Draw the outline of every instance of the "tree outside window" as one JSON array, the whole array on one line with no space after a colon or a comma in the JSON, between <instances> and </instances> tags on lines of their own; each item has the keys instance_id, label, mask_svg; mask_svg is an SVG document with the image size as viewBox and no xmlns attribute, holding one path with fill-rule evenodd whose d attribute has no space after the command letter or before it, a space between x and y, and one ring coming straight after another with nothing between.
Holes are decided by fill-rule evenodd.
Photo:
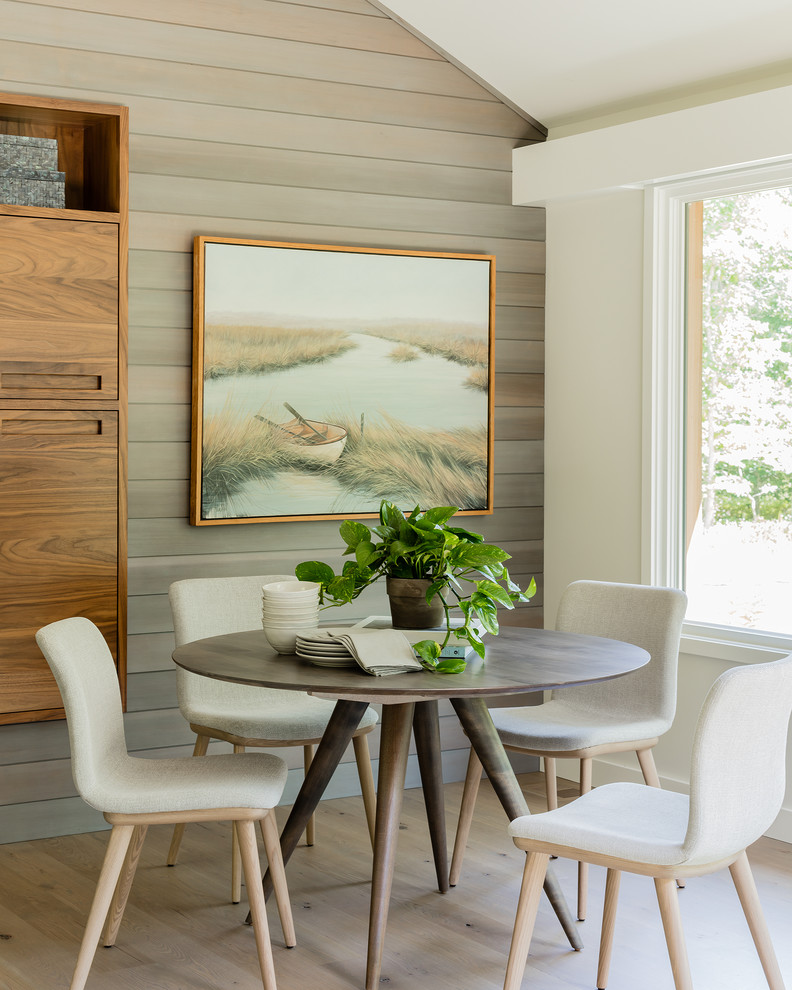
<instances>
[{"instance_id":1,"label":"tree outside window","mask_svg":"<svg viewBox=\"0 0 792 990\"><path fill-rule=\"evenodd\" d=\"M747 193L692 204L689 211L688 350L688 448L688 546L685 584L690 598L688 619L776 632L792 632L789 604L792 590L792 188Z\"/></svg>"}]
</instances>

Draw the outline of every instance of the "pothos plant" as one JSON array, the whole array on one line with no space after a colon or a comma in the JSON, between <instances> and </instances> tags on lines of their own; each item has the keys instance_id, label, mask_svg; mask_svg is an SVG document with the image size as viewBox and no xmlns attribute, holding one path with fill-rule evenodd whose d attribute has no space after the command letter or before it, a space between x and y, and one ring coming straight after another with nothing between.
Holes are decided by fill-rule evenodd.
<instances>
[{"instance_id":1,"label":"pothos plant","mask_svg":"<svg viewBox=\"0 0 792 990\"><path fill-rule=\"evenodd\" d=\"M363 590L383 577L428 579L430 583L426 593L427 603L440 596L445 616L446 635L442 643L425 639L415 644L414 648L424 668L444 673L457 673L465 670L466 662L463 658L439 658L452 633L469 643L481 658L485 657L484 633L499 634L497 607L513 608L515 603L529 601L536 591L534 578L525 591L513 582L504 563L511 555L497 546L485 543L483 536L447 523L459 509L450 505L421 510L418 506L406 516L393 502L382 500L378 525L370 528L358 520L345 520L340 527L340 534L346 544L344 555L354 555L344 565L340 575L330 565L315 560L298 564L295 573L300 580L319 582L320 604L325 607L348 604L360 595ZM454 608L462 612L463 625L454 627L451 613Z\"/></svg>"}]
</instances>

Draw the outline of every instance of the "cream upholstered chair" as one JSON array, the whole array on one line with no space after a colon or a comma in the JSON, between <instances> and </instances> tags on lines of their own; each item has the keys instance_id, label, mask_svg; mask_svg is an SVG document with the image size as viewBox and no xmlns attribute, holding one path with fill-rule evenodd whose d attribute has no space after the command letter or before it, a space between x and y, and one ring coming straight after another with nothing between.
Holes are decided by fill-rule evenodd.
<instances>
[{"instance_id":1,"label":"cream upholstered chair","mask_svg":"<svg viewBox=\"0 0 792 990\"><path fill-rule=\"evenodd\" d=\"M621 870L654 878L676 990L693 990L681 925L677 893L673 877L705 875L721 868L729 868L770 988L785 989L744 849L763 834L779 812L785 791L785 747L792 707L792 658L731 669L719 677L708 694L700 714L693 747L689 796L628 783L605 784L559 809L514 820L509 827L514 843L527 854L504 990L516 990L521 984L548 856L553 855L581 859L608 867L597 988L606 988Z\"/></svg>"},{"instance_id":2,"label":"cream upholstered chair","mask_svg":"<svg viewBox=\"0 0 792 990\"><path fill-rule=\"evenodd\" d=\"M155 760L132 757L127 753L119 688L112 656L98 628L86 618L68 618L41 628L35 637L57 680L67 717L74 782L86 803L101 811L113 827L71 984L71 990L83 990L106 917L104 945L114 945L148 825L186 821L234 820L238 831L263 982L266 990L275 990L275 976L253 823L260 821L271 872L275 871L277 899L287 944L295 944L283 865L273 811L282 794L287 775L285 761L271 754L219 755L200 760L185 758Z\"/></svg>"},{"instance_id":3,"label":"cream upholstered chair","mask_svg":"<svg viewBox=\"0 0 792 990\"><path fill-rule=\"evenodd\" d=\"M559 758L580 758L580 794L590 791L592 758L601 754L635 750L647 785L660 786L651 750L674 721L679 643L687 599L683 592L672 588L578 580L566 588L559 606L556 627L559 631L585 634L629 642L648 650L651 660L645 667L610 681L553 691L544 705L491 709L492 720L506 749L543 757L548 808L557 808L555 759ZM481 764L471 749L450 873L450 884L457 884L481 775ZM586 911L587 868L581 863L578 879L578 918L583 921Z\"/></svg>"},{"instance_id":4,"label":"cream upholstered chair","mask_svg":"<svg viewBox=\"0 0 792 990\"><path fill-rule=\"evenodd\" d=\"M334 708L334 702L311 697L304 693L223 682L189 673L180 668L176 674L180 710L197 736L194 751L195 757L205 754L211 737L232 743L235 752L242 752L248 747L265 748L302 746L306 771ZM265 575L181 580L170 585L169 594L177 646L204 638L261 627L262 588L264 584L297 579L292 575ZM367 736L377 722L377 712L368 707L353 738L353 743L370 837L373 844L376 799ZM232 863L232 902L239 902L241 895L241 877L237 841L234 833ZM168 865L175 865L184 827L176 825L168 856ZM311 820L306 831L308 845L314 844L314 826Z\"/></svg>"}]
</instances>

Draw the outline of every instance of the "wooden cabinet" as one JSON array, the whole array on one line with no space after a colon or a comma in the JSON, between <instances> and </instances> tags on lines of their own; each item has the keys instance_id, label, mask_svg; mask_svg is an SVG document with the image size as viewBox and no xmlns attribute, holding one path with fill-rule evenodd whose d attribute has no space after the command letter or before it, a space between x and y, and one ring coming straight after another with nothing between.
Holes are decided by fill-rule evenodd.
<instances>
[{"instance_id":1,"label":"wooden cabinet","mask_svg":"<svg viewBox=\"0 0 792 990\"><path fill-rule=\"evenodd\" d=\"M114 653L123 690L125 685L126 573L127 108L0 94L0 132L58 138L58 168L66 174L65 209L0 204L0 724L64 717L57 688L33 637L38 627L66 616L85 615L100 627Z\"/></svg>"}]
</instances>

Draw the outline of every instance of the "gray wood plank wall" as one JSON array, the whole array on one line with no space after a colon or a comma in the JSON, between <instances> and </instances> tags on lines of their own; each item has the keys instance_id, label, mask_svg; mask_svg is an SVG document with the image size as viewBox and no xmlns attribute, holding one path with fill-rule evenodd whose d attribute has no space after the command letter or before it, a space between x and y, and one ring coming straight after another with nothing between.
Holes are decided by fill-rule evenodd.
<instances>
[{"instance_id":1,"label":"gray wood plank wall","mask_svg":"<svg viewBox=\"0 0 792 990\"><path fill-rule=\"evenodd\" d=\"M513 553L513 574L526 581L535 574L541 588L533 602L508 620L540 626L542 555L544 211L510 205L511 149L544 137L536 128L366 0L208 0L80 0L79 8L68 0L0 0L0 91L125 104L130 107L130 341L129 702L126 723L130 749L146 756L189 754L192 736L177 709L167 586L178 577L290 571L307 555L339 560L337 524L325 522L194 528L187 523L191 339L191 246L196 233L275 240L494 254L497 258L495 471L495 513L468 522ZM74 797L64 722L0 727L0 843L103 827L103 820ZM451 709L445 706L441 723L446 777L461 778L468 749ZM353 793L357 786L353 761L340 768L329 795ZM355 615L388 611L379 589L356 606ZM300 784L299 753L292 753L288 802Z\"/></svg>"}]
</instances>

